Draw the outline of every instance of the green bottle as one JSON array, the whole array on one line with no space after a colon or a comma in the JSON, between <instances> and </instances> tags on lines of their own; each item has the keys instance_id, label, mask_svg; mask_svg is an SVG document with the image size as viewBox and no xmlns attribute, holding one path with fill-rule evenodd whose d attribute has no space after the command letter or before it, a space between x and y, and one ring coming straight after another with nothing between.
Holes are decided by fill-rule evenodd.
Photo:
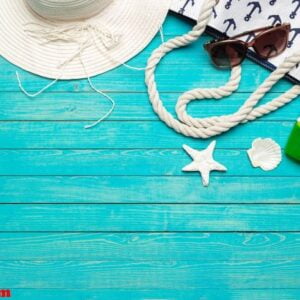
<instances>
[{"instance_id":1,"label":"green bottle","mask_svg":"<svg viewBox=\"0 0 300 300\"><path fill-rule=\"evenodd\" d=\"M290 157L300 162L300 117L299 117L292 131L285 149L285 153Z\"/></svg>"}]
</instances>

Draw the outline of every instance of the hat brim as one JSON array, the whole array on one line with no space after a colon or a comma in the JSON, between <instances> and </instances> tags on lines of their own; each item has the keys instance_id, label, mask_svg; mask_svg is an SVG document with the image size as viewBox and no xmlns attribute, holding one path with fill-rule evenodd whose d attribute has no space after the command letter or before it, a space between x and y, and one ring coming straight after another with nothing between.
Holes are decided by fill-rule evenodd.
<instances>
[{"instance_id":1,"label":"hat brim","mask_svg":"<svg viewBox=\"0 0 300 300\"><path fill-rule=\"evenodd\" d=\"M120 41L118 45L111 49L106 53L102 52L96 47L92 45L84 49L82 53L82 58L86 71L85 71L79 58L77 57L72 60L62 68L60 65L74 54L78 49L78 44L67 42L54 42L42 44L37 39L30 36L24 31L25 25L29 23L34 23L49 26L50 22L31 12L26 5L24 0L1 0L0 19L0 54L10 62L32 73L48 78L57 79L79 79L97 75L108 71L129 60L143 50L151 41L158 31L166 16L172 0L116 0L99 14L84 22L89 22L103 24L113 32L121 36ZM59 26L66 23L56 22L54 26ZM53 20L50 25L53 26Z\"/></svg>"}]
</instances>

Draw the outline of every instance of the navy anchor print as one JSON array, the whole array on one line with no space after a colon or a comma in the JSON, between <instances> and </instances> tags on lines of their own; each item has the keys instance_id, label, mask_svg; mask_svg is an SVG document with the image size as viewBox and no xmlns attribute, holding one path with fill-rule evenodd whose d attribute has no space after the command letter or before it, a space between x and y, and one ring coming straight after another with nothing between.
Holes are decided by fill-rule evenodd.
<instances>
[{"instance_id":1,"label":"navy anchor print","mask_svg":"<svg viewBox=\"0 0 300 300\"><path fill-rule=\"evenodd\" d=\"M273 20L271 25L273 26L277 24L281 24L282 23L281 18L279 15L270 15L268 18L268 20Z\"/></svg>"},{"instance_id":2,"label":"navy anchor print","mask_svg":"<svg viewBox=\"0 0 300 300\"><path fill-rule=\"evenodd\" d=\"M227 9L231 9L230 8L232 4L232 1L234 0L227 0L226 5L225 3L225 8ZM237 0L239 1L241 0Z\"/></svg>"},{"instance_id":3,"label":"navy anchor print","mask_svg":"<svg viewBox=\"0 0 300 300\"><path fill-rule=\"evenodd\" d=\"M248 42L255 38L255 33L251 32L247 37L245 41Z\"/></svg>"},{"instance_id":4,"label":"navy anchor print","mask_svg":"<svg viewBox=\"0 0 300 300\"><path fill-rule=\"evenodd\" d=\"M288 43L288 48L291 48L295 40L300 33L300 28L292 28L290 32L291 33L291 37Z\"/></svg>"},{"instance_id":5,"label":"navy anchor print","mask_svg":"<svg viewBox=\"0 0 300 300\"><path fill-rule=\"evenodd\" d=\"M232 1L234 0L228 0L226 4L225 3L225 8L227 9L231 9L230 8L232 4Z\"/></svg>"},{"instance_id":6,"label":"navy anchor print","mask_svg":"<svg viewBox=\"0 0 300 300\"><path fill-rule=\"evenodd\" d=\"M232 18L224 20L223 24L224 22L224 24L228 24L226 29L225 29L224 33L227 34L230 29L232 28L234 32L235 29L236 30L237 27L234 19Z\"/></svg>"},{"instance_id":7,"label":"navy anchor print","mask_svg":"<svg viewBox=\"0 0 300 300\"><path fill-rule=\"evenodd\" d=\"M213 17L216 18L217 16L217 14L215 8L213 8Z\"/></svg>"},{"instance_id":8,"label":"navy anchor print","mask_svg":"<svg viewBox=\"0 0 300 300\"><path fill-rule=\"evenodd\" d=\"M231 7L232 3L233 0L228 0L226 4L225 3L225 8L228 9Z\"/></svg>"},{"instance_id":9,"label":"navy anchor print","mask_svg":"<svg viewBox=\"0 0 300 300\"><path fill-rule=\"evenodd\" d=\"M262 11L261 6L259 2L260 1L252 1L247 4L247 6L251 6L252 8L250 12L245 16L244 20L248 22L251 18L254 12L257 11L259 15Z\"/></svg>"},{"instance_id":10,"label":"navy anchor print","mask_svg":"<svg viewBox=\"0 0 300 300\"><path fill-rule=\"evenodd\" d=\"M292 19L294 19L296 17L297 13L300 8L300 0L294 0L292 1L293 5L295 3L297 3L297 5L294 11L291 12L290 17Z\"/></svg>"},{"instance_id":11,"label":"navy anchor print","mask_svg":"<svg viewBox=\"0 0 300 300\"><path fill-rule=\"evenodd\" d=\"M184 14L185 11L187 6L189 5L187 4L191 3L191 6L194 6L195 4L195 0L186 0L185 5L184 3L183 7L180 8L179 12L180 14Z\"/></svg>"},{"instance_id":12,"label":"navy anchor print","mask_svg":"<svg viewBox=\"0 0 300 300\"><path fill-rule=\"evenodd\" d=\"M219 4L213 10L213 15L208 25L213 28L221 37L221 33L231 36L241 32L264 26L280 24L286 22L291 23L291 30L288 43L288 47L283 54L270 60L267 64L274 68L282 62L285 57L300 49L300 0L219 0ZM172 9L175 11L197 20L203 4L205 0L173 0L174 4ZM300 83L300 65L289 73ZM242 39L248 42L252 40L256 35L250 34ZM266 66L266 62L261 63Z\"/></svg>"}]
</instances>

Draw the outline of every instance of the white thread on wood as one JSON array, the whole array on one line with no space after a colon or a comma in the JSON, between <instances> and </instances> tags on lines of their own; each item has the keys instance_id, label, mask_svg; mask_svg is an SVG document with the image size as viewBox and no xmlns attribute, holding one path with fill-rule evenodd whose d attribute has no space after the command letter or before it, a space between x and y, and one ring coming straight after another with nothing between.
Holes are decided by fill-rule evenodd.
<instances>
[{"instance_id":1,"label":"white thread on wood","mask_svg":"<svg viewBox=\"0 0 300 300\"><path fill-rule=\"evenodd\" d=\"M295 99L300 93L300 85L295 85L280 96L265 104L255 107L256 105L271 88L300 62L300 51L287 58L279 65L277 69L270 74L258 88L244 103L235 113L221 116L216 116L205 118L193 118L185 110L190 101L210 98L219 99L230 95L238 88L241 77L241 67L239 66L233 68L231 72L231 77L225 85L217 88L200 88L191 90L184 93L179 97L176 107L178 119L175 119L166 109L160 97L156 82L155 73L156 68L163 57L174 49L186 46L197 40L203 33L209 21L213 8L218 1L216 0L207 0L204 4L196 25L186 34L170 39L154 50L148 61L145 74L145 81L148 88L149 98L154 110L162 121L179 133L196 138L209 138L221 134L242 123L250 121L274 111Z\"/></svg>"},{"instance_id":2,"label":"white thread on wood","mask_svg":"<svg viewBox=\"0 0 300 300\"><path fill-rule=\"evenodd\" d=\"M95 87L88 73L82 58L83 51L89 46L94 45L99 51L101 53L105 55L111 60L119 63L128 69L140 71L145 71L146 67L138 67L132 66L126 63L116 61L109 53L109 49L119 44L119 36L111 31L101 24L92 24L81 22L69 26L53 27L45 26L35 23L29 23L25 24L25 31L29 36L38 40L41 44L45 44L57 41L58 40L78 44L77 50L69 57L59 64L58 69L61 69L59 76L48 84L35 93L31 93L26 90L23 85L18 72L16 70L16 75L19 87L22 92L29 97L33 98L38 96L51 87L63 76L66 66L76 58L79 58L89 84L92 89L106 98L111 103L111 107L107 113L92 124L84 126L85 130L94 127L110 116L115 108L115 102L113 98L99 89ZM164 36L162 26L160 28L160 36L163 44L164 40Z\"/></svg>"},{"instance_id":3,"label":"white thread on wood","mask_svg":"<svg viewBox=\"0 0 300 300\"><path fill-rule=\"evenodd\" d=\"M43 43L49 43L58 40L63 40L67 42L74 42L78 44L78 49L67 59L62 62L58 67L61 71L59 76L37 92L33 93L29 93L24 87L22 83L18 72L16 72L19 87L23 93L32 98L39 96L41 94L56 83L63 75L66 66L73 60L78 57L84 71L89 84L92 89L107 99L111 104L111 108L101 117L96 121L91 124L83 126L86 130L94 127L110 116L115 108L115 102L113 98L99 89L95 87L87 71L86 66L82 58L83 52L93 41L90 36L85 37L84 33L87 32L94 31L99 35L96 37L100 39L102 44L106 49L117 44L118 40L117 36L109 32L105 28L104 30L94 25L78 23L72 26L62 27L53 31L51 28L47 28L34 23L28 23L29 27L27 30L31 35L33 37L38 39Z\"/></svg>"}]
</instances>

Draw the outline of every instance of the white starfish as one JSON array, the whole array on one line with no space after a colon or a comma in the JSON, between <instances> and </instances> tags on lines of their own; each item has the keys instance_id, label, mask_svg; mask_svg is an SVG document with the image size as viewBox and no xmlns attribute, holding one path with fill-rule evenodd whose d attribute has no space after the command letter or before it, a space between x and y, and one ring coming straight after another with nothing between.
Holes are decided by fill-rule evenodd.
<instances>
[{"instance_id":1,"label":"white starfish","mask_svg":"<svg viewBox=\"0 0 300 300\"><path fill-rule=\"evenodd\" d=\"M216 142L217 141L212 141L209 146L205 149L201 151L196 150L186 145L183 145L184 150L193 158L193 162L189 164L182 169L182 171L192 171L190 172L196 171L200 172L200 173L202 177L202 182L204 186L208 186L209 184L209 180L210 172L213 171L227 171L227 168L213 159L213 152L215 148Z\"/></svg>"}]
</instances>

